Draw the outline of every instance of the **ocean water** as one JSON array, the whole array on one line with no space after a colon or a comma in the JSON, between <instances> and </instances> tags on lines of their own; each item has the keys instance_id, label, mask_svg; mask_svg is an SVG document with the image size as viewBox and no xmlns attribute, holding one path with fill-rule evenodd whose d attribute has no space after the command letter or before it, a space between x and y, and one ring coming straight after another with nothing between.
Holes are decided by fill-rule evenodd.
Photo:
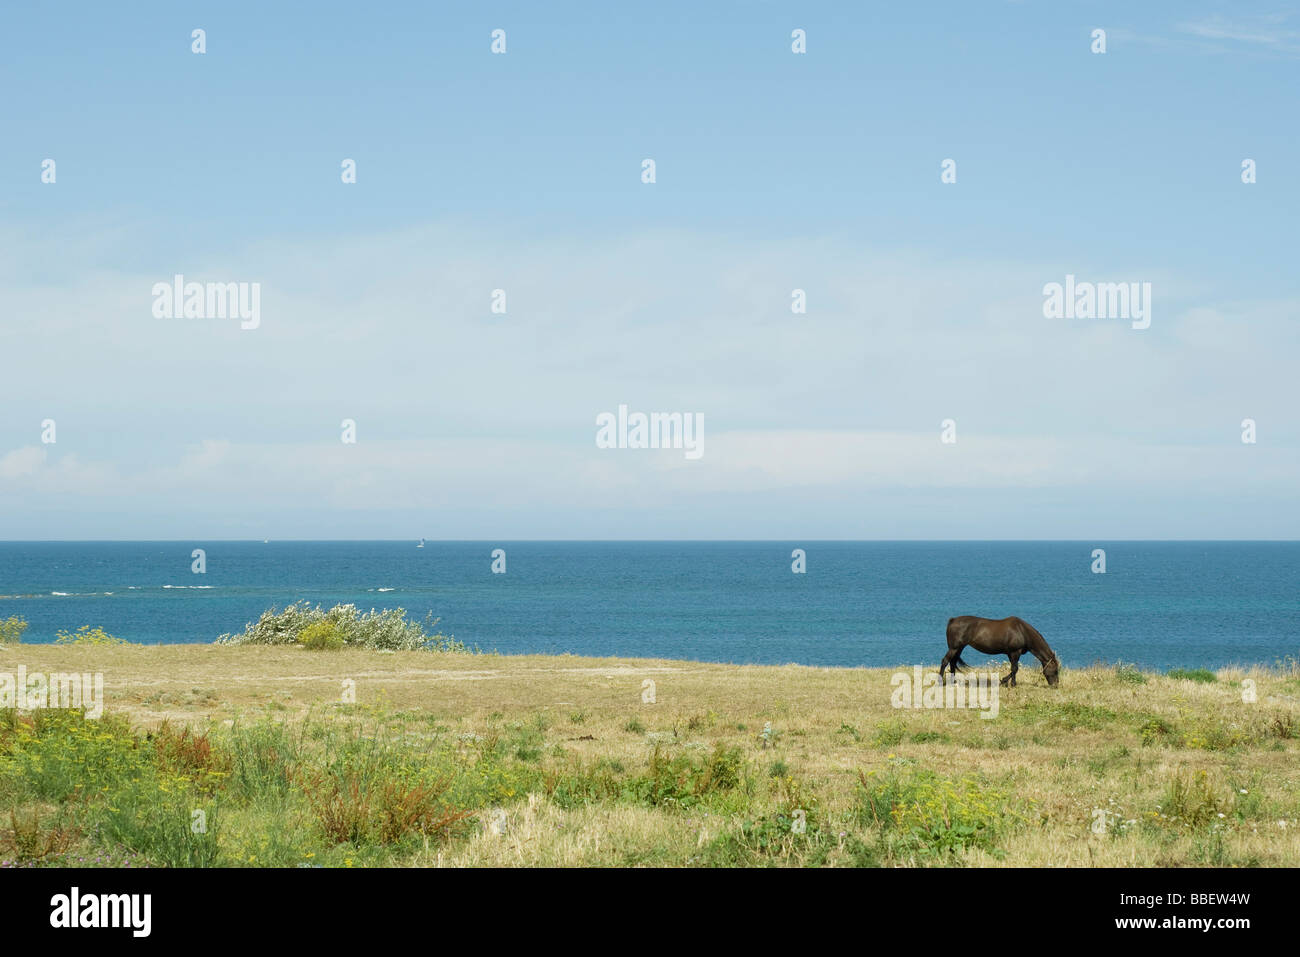
<instances>
[{"instance_id":1,"label":"ocean water","mask_svg":"<svg viewBox=\"0 0 1300 957\"><path fill-rule=\"evenodd\" d=\"M1300 654L1300 543L1149 542L432 542L420 549L412 542L298 542L0 543L0 618L19 615L31 622L25 642L53 641L57 631L90 624L138 643L211 642L224 632L237 632L267 608L301 600L328 605L350 601L363 609L401 607L415 618L440 617L440 630L484 651L675 658L738 663L796 663L825 666L884 666L937 663L946 649L945 624L953 615L1022 616L1040 630L1066 665L1123 660L1154 669L1268 663ZM191 550L206 549L206 574L191 573ZM491 551L506 549L506 574L491 573ZM1092 573L1092 549L1106 548L1107 571ZM793 574L791 551L806 550L807 572ZM980 664L984 656L968 651L967 663Z\"/></svg>"}]
</instances>

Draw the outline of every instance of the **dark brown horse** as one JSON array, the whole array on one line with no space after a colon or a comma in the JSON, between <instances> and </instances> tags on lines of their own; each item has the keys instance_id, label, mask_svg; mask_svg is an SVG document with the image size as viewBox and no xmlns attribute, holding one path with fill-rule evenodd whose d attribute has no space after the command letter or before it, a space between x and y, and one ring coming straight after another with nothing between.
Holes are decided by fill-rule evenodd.
<instances>
[{"instance_id":1,"label":"dark brown horse","mask_svg":"<svg viewBox=\"0 0 1300 957\"><path fill-rule=\"evenodd\" d=\"M1050 687L1057 687L1059 679L1059 664L1058 659L1041 634L1031 625L1017 617L994 620L970 616L961 616L950 619L947 626L948 651L942 661L939 674L942 683L946 669L955 674L959 666L963 671L967 667L960 657L962 651L967 645L987 654L1006 654L1011 661L1011 673L1001 679L1001 684L1015 687L1019 657L1027 651L1042 663L1044 675Z\"/></svg>"}]
</instances>

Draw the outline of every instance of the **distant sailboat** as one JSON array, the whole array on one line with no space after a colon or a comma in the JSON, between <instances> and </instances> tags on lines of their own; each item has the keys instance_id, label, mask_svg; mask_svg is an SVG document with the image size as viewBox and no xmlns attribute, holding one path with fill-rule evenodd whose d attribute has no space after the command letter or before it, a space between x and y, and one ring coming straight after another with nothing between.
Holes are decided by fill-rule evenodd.
<instances>
[{"instance_id":1,"label":"distant sailboat","mask_svg":"<svg viewBox=\"0 0 1300 957\"><path fill-rule=\"evenodd\" d=\"M421 538L419 543L416 548L424 548L425 546L425 539Z\"/></svg>"}]
</instances>

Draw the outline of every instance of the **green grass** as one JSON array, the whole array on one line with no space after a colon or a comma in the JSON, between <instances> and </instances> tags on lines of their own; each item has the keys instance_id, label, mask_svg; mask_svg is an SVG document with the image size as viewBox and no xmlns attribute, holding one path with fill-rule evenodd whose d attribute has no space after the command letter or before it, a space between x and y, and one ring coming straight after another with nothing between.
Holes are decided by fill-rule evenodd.
<instances>
[{"instance_id":1,"label":"green grass","mask_svg":"<svg viewBox=\"0 0 1300 957\"><path fill-rule=\"evenodd\" d=\"M102 669L112 709L94 722L73 711L0 712L0 866L755 866L1293 866L1300 861L1300 708L1291 695L1292 673L1220 671L1217 682L1196 683L1148 672L1133 681L1122 668L1068 670L1057 690L1033 675L1003 693L993 720L968 710L894 708L888 670L738 667L689 663L391 653L348 647L311 655L295 639L274 647L18 646L2 652L36 670ZM641 700L643 674L656 674L658 703ZM340 701L340 681L356 678L356 701ZM1255 701L1242 699L1246 676L1258 686Z\"/></svg>"},{"instance_id":2,"label":"green grass","mask_svg":"<svg viewBox=\"0 0 1300 957\"><path fill-rule=\"evenodd\" d=\"M1213 672L1205 668L1187 670L1189 669L1174 668L1168 672L1168 677L1172 679L1183 680L1188 680L1199 683L1213 683L1218 681L1217 675Z\"/></svg>"}]
</instances>

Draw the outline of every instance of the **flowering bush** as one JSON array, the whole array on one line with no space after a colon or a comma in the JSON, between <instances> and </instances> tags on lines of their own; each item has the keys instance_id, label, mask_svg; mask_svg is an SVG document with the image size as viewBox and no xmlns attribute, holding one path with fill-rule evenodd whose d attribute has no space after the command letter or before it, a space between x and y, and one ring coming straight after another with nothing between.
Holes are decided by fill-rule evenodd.
<instances>
[{"instance_id":1,"label":"flowering bush","mask_svg":"<svg viewBox=\"0 0 1300 957\"><path fill-rule=\"evenodd\" d=\"M92 627L88 625L83 625L74 634L61 629L56 635L55 644L90 645L126 645L131 643L127 640L109 634L100 626Z\"/></svg>"},{"instance_id":2,"label":"flowering bush","mask_svg":"<svg viewBox=\"0 0 1300 957\"><path fill-rule=\"evenodd\" d=\"M1028 818L1013 807L1007 792L989 788L972 776L950 779L925 770L897 769L880 777L874 772L860 774L859 811L861 818L897 836L901 844L923 853L933 853L978 847L997 854L996 844L1005 832L1024 823ZM1021 801L1027 809L1030 802Z\"/></svg>"},{"instance_id":3,"label":"flowering bush","mask_svg":"<svg viewBox=\"0 0 1300 957\"><path fill-rule=\"evenodd\" d=\"M0 620L0 644L7 643L20 643L24 631L28 628L29 624L24 618L12 616L6 619Z\"/></svg>"},{"instance_id":4,"label":"flowering bush","mask_svg":"<svg viewBox=\"0 0 1300 957\"><path fill-rule=\"evenodd\" d=\"M256 623L249 624L241 635L226 634L217 639L217 644L232 645L254 644L287 645L298 643L305 631L311 639L326 634L341 641L343 647L393 651L416 650L464 652L465 646L450 636L425 631L436 627L437 619L427 619L423 624L407 620L403 608L360 613L354 604L339 604L327 610L302 602L287 605L281 612L273 608L264 612ZM311 628L325 624L329 630L318 628Z\"/></svg>"}]
</instances>

